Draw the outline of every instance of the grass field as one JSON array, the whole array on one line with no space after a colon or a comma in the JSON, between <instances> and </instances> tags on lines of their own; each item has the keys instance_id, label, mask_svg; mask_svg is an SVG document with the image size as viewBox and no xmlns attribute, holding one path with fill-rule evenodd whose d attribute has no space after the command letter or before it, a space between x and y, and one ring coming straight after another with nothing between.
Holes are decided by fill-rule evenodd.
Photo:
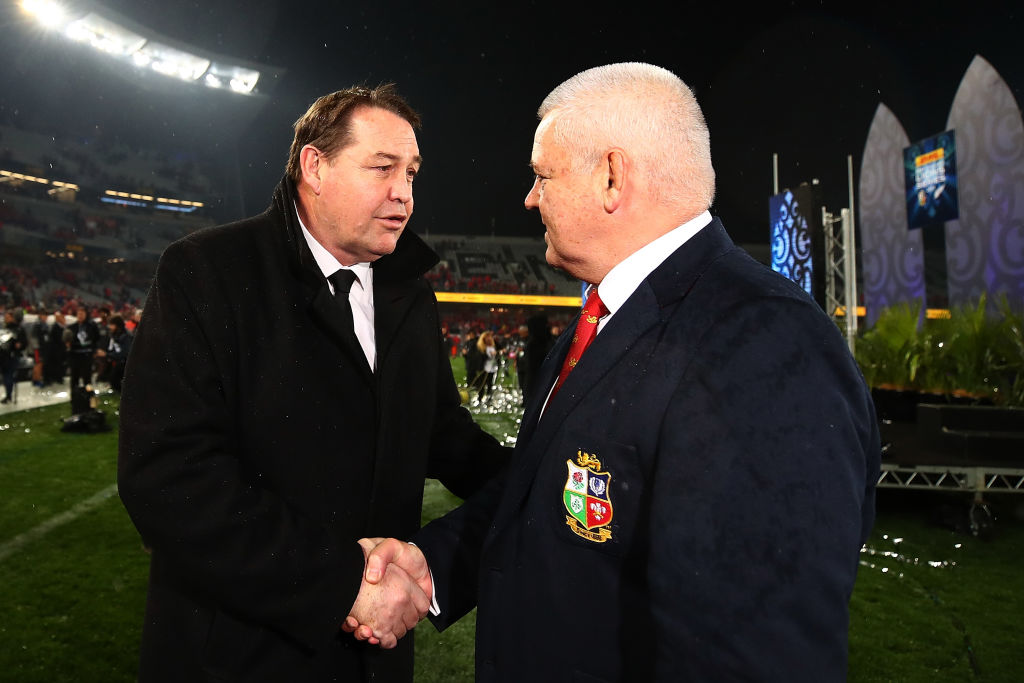
<instances>
[{"instance_id":1,"label":"grass field","mask_svg":"<svg viewBox=\"0 0 1024 683\"><path fill-rule=\"evenodd\" d=\"M117 397L106 397L102 406L112 431L96 434L65 433L60 428L70 409L66 404L0 416L0 681L24 683L114 683L134 681L148 564L148 558L115 493ZM963 500L941 493L880 489L878 524L866 548L851 606L850 682L1020 681L1024 660L1019 614L1024 590L1024 526L1014 493L991 499L997 518L990 534L980 539L954 530L948 520L961 513ZM417 628L417 683L456 683L472 681L474 614L440 635L427 623ZM444 513L459 501L435 482L425 482L424 521ZM476 419L496 436L515 435L517 414L479 411Z\"/></svg>"}]
</instances>

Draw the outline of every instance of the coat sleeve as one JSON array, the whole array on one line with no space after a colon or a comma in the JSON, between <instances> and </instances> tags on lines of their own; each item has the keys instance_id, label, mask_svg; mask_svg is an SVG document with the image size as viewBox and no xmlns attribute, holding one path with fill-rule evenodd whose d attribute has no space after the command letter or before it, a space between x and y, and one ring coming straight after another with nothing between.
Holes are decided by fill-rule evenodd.
<instances>
[{"instance_id":1,"label":"coat sleeve","mask_svg":"<svg viewBox=\"0 0 1024 683\"><path fill-rule=\"evenodd\" d=\"M238 407L231 388L237 360L232 358L231 332L226 330L230 305L222 273L200 252L186 242L167 248L162 258L127 360L121 405L118 475L119 494L128 513L158 561L188 593L205 596L239 618L268 626L312 647L335 636L358 590L364 560L357 544L334 538L322 524L303 515L279 496L243 475L244 453L239 452L233 433Z\"/></svg>"},{"instance_id":2,"label":"coat sleeve","mask_svg":"<svg viewBox=\"0 0 1024 683\"><path fill-rule=\"evenodd\" d=\"M719 316L705 334L664 412L650 481L645 582L649 587L656 680L723 678L842 680L845 674L849 600L856 576L860 550L874 520L874 490L880 459L878 428L870 394L840 334L812 303L788 297L744 301Z\"/></svg>"}]
</instances>

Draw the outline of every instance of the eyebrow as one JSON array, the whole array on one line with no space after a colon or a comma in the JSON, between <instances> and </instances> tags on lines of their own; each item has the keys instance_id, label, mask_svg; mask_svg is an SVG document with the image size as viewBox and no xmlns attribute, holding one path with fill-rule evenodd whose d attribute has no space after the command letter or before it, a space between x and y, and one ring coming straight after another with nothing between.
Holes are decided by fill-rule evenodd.
<instances>
[{"instance_id":1,"label":"eyebrow","mask_svg":"<svg viewBox=\"0 0 1024 683\"><path fill-rule=\"evenodd\" d=\"M402 158L398 155L385 152L378 152L373 155L373 159L378 159L387 160L391 162L399 162ZM421 166L423 162L423 156L418 154L412 158L411 162Z\"/></svg>"}]
</instances>

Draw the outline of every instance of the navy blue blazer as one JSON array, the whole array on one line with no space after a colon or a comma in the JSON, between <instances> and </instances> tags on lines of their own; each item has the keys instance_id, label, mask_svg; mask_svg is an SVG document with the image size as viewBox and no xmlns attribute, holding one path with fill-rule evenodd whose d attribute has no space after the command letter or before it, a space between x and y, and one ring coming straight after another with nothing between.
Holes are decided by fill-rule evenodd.
<instances>
[{"instance_id":1,"label":"navy blue blazer","mask_svg":"<svg viewBox=\"0 0 1024 683\"><path fill-rule=\"evenodd\" d=\"M433 621L442 630L477 605L476 671L478 681L606 680L610 681L845 680L847 660L848 603L854 585L860 550L874 521L874 489L881 459L878 424L868 388L837 326L805 292L734 245L717 218L652 271L603 329L538 421L546 390L528 401L509 474L491 484L453 512L422 529L415 538L430 560L443 613ZM550 387L568 347L571 332L563 335L547 358L538 383Z\"/></svg>"}]
</instances>

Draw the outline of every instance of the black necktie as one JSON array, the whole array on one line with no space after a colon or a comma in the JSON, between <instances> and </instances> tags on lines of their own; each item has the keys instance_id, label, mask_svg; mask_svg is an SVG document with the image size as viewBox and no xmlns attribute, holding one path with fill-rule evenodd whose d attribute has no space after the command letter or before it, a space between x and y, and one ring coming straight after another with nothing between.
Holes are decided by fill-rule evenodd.
<instances>
[{"instance_id":1,"label":"black necktie","mask_svg":"<svg viewBox=\"0 0 1024 683\"><path fill-rule=\"evenodd\" d=\"M334 297L340 308L342 313L342 318L346 331L351 332L354 337L354 327L352 310L349 300L349 292L353 283L357 278L356 274L351 270L347 269L339 269L328 278L334 289Z\"/></svg>"}]
</instances>

